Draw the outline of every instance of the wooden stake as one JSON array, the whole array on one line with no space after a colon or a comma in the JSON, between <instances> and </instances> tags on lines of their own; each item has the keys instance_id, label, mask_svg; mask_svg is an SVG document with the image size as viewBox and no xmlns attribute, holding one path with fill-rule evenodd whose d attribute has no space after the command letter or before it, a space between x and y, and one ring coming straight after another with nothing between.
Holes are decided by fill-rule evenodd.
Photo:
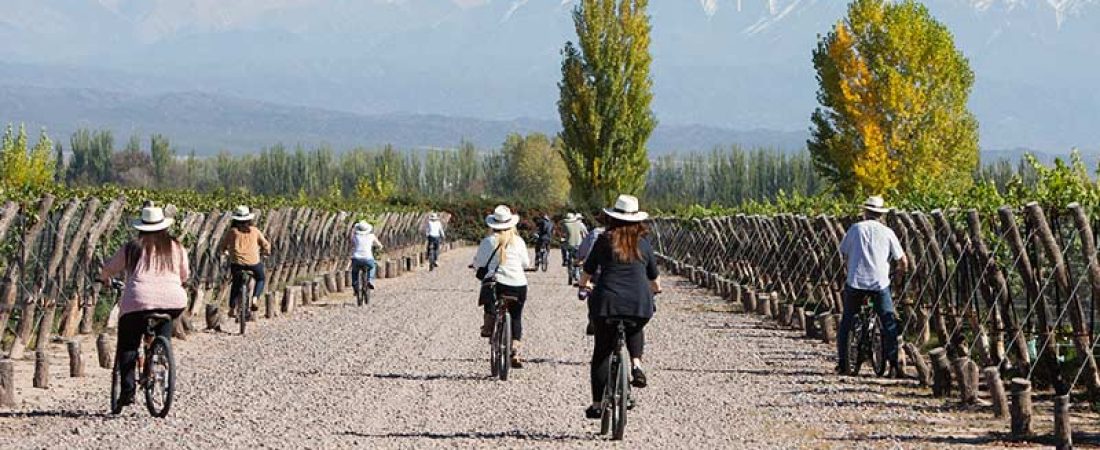
<instances>
[{"instance_id":1,"label":"wooden stake","mask_svg":"<svg viewBox=\"0 0 1100 450\"><path fill-rule=\"evenodd\" d=\"M96 341L97 353L99 366L106 369L110 369L112 365L112 357L107 334L105 332L98 335Z\"/></svg>"},{"instance_id":2,"label":"wooden stake","mask_svg":"<svg viewBox=\"0 0 1100 450\"><path fill-rule=\"evenodd\" d=\"M81 356L81 349L79 341L72 340L67 343L67 348L69 359L70 377L83 377L83 371L84 365Z\"/></svg>"},{"instance_id":3,"label":"wooden stake","mask_svg":"<svg viewBox=\"0 0 1100 450\"><path fill-rule=\"evenodd\" d=\"M1032 403L1031 392L1031 382L1022 378L1015 378L1011 380L1011 434L1015 437L1023 437L1031 434Z\"/></svg>"},{"instance_id":4,"label":"wooden stake","mask_svg":"<svg viewBox=\"0 0 1100 450\"><path fill-rule=\"evenodd\" d=\"M932 361L933 371L933 395L936 397L942 397L946 395L950 392L952 385L951 366L947 356L946 348L942 347L938 347L929 352Z\"/></svg>"},{"instance_id":5,"label":"wooden stake","mask_svg":"<svg viewBox=\"0 0 1100 450\"><path fill-rule=\"evenodd\" d=\"M1055 448L1058 450L1068 450L1073 448L1072 433L1069 410L1070 404L1070 394L1065 394L1054 397L1054 428Z\"/></svg>"},{"instance_id":6,"label":"wooden stake","mask_svg":"<svg viewBox=\"0 0 1100 450\"><path fill-rule=\"evenodd\" d=\"M42 350L35 351L35 368L33 378L33 387L44 389L48 389L49 385L49 367L48 356L46 352Z\"/></svg>"},{"instance_id":7,"label":"wooden stake","mask_svg":"<svg viewBox=\"0 0 1100 450\"><path fill-rule=\"evenodd\" d=\"M0 359L0 407L12 407L16 406L15 396L14 375L14 361L10 359Z\"/></svg>"},{"instance_id":8,"label":"wooden stake","mask_svg":"<svg viewBox=\"0 0 1100 450\"><path fill-rule=\"evenodd\" d=\"M921 355L917 346L912 343L905 343L902 348L911 364L916 368L918 380L922 386L932 386L932 372L923 356Z\"/></svg>"},{"instance_id":9,"label":"wooden stake","mask_svg":"<svg viewBox=\"0 0 1100 450\"><path fill-rule=\"evenodd\" d=\"M1009 416L1009 407L1005 391L1004 384L1000 377L999 369L995 366L991 366L983 369L984 379L992 401L994 413L994 417L1003 419Z\"/></svg>"}]
</instances>

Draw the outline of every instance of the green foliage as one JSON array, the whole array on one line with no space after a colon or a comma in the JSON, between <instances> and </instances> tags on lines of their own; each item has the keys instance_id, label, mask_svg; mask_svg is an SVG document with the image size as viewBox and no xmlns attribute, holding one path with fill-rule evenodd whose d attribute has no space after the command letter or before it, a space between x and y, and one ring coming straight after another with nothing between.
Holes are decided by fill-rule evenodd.
<instances>
[{"instance_id":1,"label":"green foliage","mask_svg":"<svg viewBox=\"0 0 1100 450\"><path fill-rule=\"evenodd\" d=\"M819 83L818 98L821 105L812 115L812 136L808 144L816 165L823 175L848 194L918 191L946 186L957 191L968 187L978 159L978 123L966 106L974 77L967 60L955 47L951 32L931 16L926 7L916 1L856 0L850 4L847 16L820 40L813 54L813 62Z\"/></svg>"},{"instance_id":2,"label":"green foliage","mask_svg":"<svg viewBox=\"0 0 1100 450\"><path fill-rule=\"evenodd\" d=\"M15 131L13 125L9 123L0 142L0 183L10 187L44 187L54 183L55 162L53 157L54 145L45 130L41 130L37 143L32 147L28 149L28 137L24 126L20 125L18 132Z\"/></svg>"},{"instance_id":3,"label":"green foliage","mask_svg":"<svg viewBox=\"0 0 1100 450\"><path fill-rule=\"evenodd\" d=\"M491 175L489 192L496 197L522 199L529 204L551 206L565 205L570 190L569 175L560 155L560 143L540 133L535 133L525 137L518 134L512 134L507 137L498 155L492 157L492 172L486 171Z\"/></svg>"},{"instance_id":4,"label":"green foliage","mask_svg":"<svg viewBox=\"0 0 1100 450\"><path fill-rule=\"evenodd\" d=\"M563 50L562 74L558 107L563 129L560 135L562 142L561 153L570 174L573 202L583 207L606 205L619 193L638 193L643 189L649 164L645 145L657 122L650 108L652 81L649 74L651 59L649 48L651 27L647 13L647 0L581 0L572 12L579 45L567 42Z\"/></svg>"}]
</instances>

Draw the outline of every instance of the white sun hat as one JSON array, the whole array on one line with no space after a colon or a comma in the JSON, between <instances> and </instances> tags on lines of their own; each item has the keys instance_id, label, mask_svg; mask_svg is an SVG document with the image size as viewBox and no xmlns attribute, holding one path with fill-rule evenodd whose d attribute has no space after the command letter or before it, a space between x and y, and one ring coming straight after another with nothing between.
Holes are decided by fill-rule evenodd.
<instances>
[{"instance_id":1,"label":"white sun hat","mask_svg":"<svg viewBox=\"0 0 1100 450\"><path fill-rule=\"evenodd\" d=\"M884 199L880 196L871 196L860 206L864 209L877 213L886 213L890 210L884 207L885 205Z\"/></svg>"},{"instance_id":2,"label":"white sun hat","mask_svg":"<svg viewBox=\"0 0 1100 450\"><path fill-rule=\"evenodd\" d=\"M360 221L355 224L355 232L361 234L370 234L373 230L373 226L365 221Z\"/></svg>"},{"instance_id":3,"label":"white sun hat","mask_svg":"<svg viewBox=\"0 0 1100 450\"><path fill-rule=\"evenodd\" d=\"M159 207L150 206L142 208L140 219L134 220L132 223L133 228L143 232L152 232L164 230L168 228L174 223L174 219L170 218L166 218L163 209Z\"/></svg>"},{"instance_id":4,"label":"white sun hat","mask_svg":"<svg viewBox=\"0 0 1100 450\"><path fill-rule=\"evenodd\" d=\"M253 220L255 216L247 206L241 205L236 207L232 215L232 220L240 222Z\"/></svg>"},{"instance_id":5,"label":"white sun hat","mask_svg":"<svg viewBox=\"0 0 1100 450\"><path fill-rule=\"evenodd\" d=\"M513 214L510 208L504 205L499 205L494 209L493 213L486 217L486 222L489 227L495 230L504 230L512 228L518 223L519 219L518 215Z\"/></svg>"},{"instance_id":6,"label":"white sun hat","mask_svg":"<svg viewBox=\"0 0 1100 450\"><path fill-rule=\"evenodd\" d=\"M635 196L627 195L620 195L617 199L613 207L604 209L605 214L615 219L628 222L640 222L645 221L649 217L648 213L639 210L639 201Z\"/></svg>"},{"instance_id":7,"label":"white sun hat","mask_svg":"<svg viewBox=\"0 0 1100 450\"><path fill-rule=\"evenodd\" d=\"M573 222L577 221L577 215L573 213L570 212L565 215L564 220L566 222Z\"/></svg>"},{"instance_id":8,"label":"white sun hat","mask_svg":"<svg viewBox=\"0 0 1100 450\"><path fill-rule=\"evenodd\" d=\"M433 212L431 214L430 212L428 219L432 221L436 221L439 220L439 216L438 213L434 212Z\"/></svg>"}]
</instances>

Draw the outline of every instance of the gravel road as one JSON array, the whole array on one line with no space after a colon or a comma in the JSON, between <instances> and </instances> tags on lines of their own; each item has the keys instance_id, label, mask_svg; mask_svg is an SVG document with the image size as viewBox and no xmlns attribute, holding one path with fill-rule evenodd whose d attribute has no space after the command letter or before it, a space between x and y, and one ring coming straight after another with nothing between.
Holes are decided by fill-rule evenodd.
<instances>
[{"instance_id":1,"label":"gravel road","mask_svg":"<svg viewBox=\"0 0 1100 450\"><path fill-rule=\"evenodd\" d=\"M168 419L151 419L142 406L132 406L117 417L106 414L110 374L92 363L94 346L86 345L88 378L66 379L65 359L54 359L53 387L47 391L20 388L24 405L14 411L0 410L0 448L483 448L487 446L581 448L804 448L1002 446L988 431L1007 431L1007 421L992 422L988 414L948 406L908 383L831 376L831 350L747 315L731 313L731 306L675 278L665 280L666 292L659 298L658 314L647 330L649 388L635 391L639 404L630 416L625 443L613 444L596 435L599 423L582 417L588 396L587 372L592 339L584 337L585 309L566 284L561 266L531 276L531 290L525 316L527 365L506 383L488 379L487 343L476 334L481 312L475 307L476 283L466 266L474 250L462 249L443 255L440 269L380 282L369 307L355 308L349 295L332 297L322 305L297 309L293 316L262 321L243 338L232 334L199 333L175 343L180 369L176 402Z\"/></svg>"}]
</instances>

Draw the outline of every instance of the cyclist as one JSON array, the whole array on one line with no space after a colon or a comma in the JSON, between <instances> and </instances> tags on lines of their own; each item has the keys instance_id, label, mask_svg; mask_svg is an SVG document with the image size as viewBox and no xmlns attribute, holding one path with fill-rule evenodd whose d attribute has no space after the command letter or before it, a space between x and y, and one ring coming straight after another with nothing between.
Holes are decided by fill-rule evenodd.
<instances>
[{"instance_id":1,"label":"cyclist","mask_svg":"<svg viewBox=\"0 0 1100 450\"><path fill-rule=\"evenodd\" d=\"M896 262L899 272L906 272L908 263L906 256L894 232L881 222L888 209L884 207L884 199L879 196L871 196L862 204L863 220L852 225L846 233L838 250L847 260L847 278L843 296L843 314L838 333L838 365L835 371L839 374L848 374L847 338L861 303L869 295L874 301L874 307L882 322L882 338L885 357L890 366L890 377L900 377L902 373L898 364L897 327L896 315L891 296L890 285L890 261Z\"/></svg>"},{"instance_id":2,"label":"cyclist","mask_svg":"<svg viewBox=\"0 0 1100 450\"><path fill-rule=\"evenodd\" d=\"M367 271L367 289L374 289L373 280L376 272L377 266L373 253L374 247L383 248L382 244L374 233L372 225L365 221L359 221L355 226L351 237L352 251L352 278L353 292L358 296L360 287L359 273L364 267Z\"/></svg>"},{"instance_id":3,"label":"cyclist","mask_svg":"<svg viewBox=\"0 0 1100 450\"><path fill-rule=\"evenodd\" d=\"M543 251L544 257L548 258L549 254L549 245L553 237L554 229L554 224L548 213L543 213L540 217L536 218L536 248Z\"/></svg>"},{"instance_id":4,"label":"cyclist","mask_svg":"<svg viewBox=\"0 0 1100 450\"><path fill-rule=\"evenodd\" d=\"M430 253L434 250L437 258L442 240L446 237L444 227L439 217L438 213L432 212L429 216L425 231L427 242L427 252ZM432 267L437 267L437 262L431 261Z\"/></svg>"},{"instance_id":5,"label":"cyclist","mask_svg":"<svg viewBox=\"0 0 1100 450\"><path fill-rule=\"evenodd\" d=\"M252 295L251 307L252 311L258 310L258 303L256 299L264 292L265 278L265 269L260 257L270 255L270 244L259 229L252 224L255 216L248 207L243 205L235 208L234 212L231 217L232 225L227 231L219 246L219 252L229 257L230 269L232 276L232 285L230 294L229 317L236 317L236 307L243 278L238 277L238 273L242 271L251 272L255 285Z\"/></svg>"},{"instance_id":6,"label":"cyclist","mask_svg":"<svg viewBox=\"0 0 1100 450\"><path fill-rule=\"evenodd\" d=\"M581 265L587 260L596 241L599 236L607 230L600 225L589 232L578 247L575 254L575 260L576 264ZM595 329L591 320L589 320L586 329L586 335L594 335ZM606 223L606 218L601 215L596 216L597 222ZM598 282L599 273L592 274L592 283Z\"/></svg>"},{"instance_id":7,"label":"cyclist","mask_svg":"<svg viewBox=\"0 0 1100 450\"><path fill-rule=\"evenodd\" d=\"M585 262L578 297L587 300L590 320L595 328L595 338L590 371L592 403L586 410L586 417L594 419L601 417L603 392L607 383L608 361L617 339L617 329L606 322L608 318L627 318L634 323L626 328L626 346L631 356L632 386L646 388L647 382L641 363L644 350L644 328L655 312L654 294L661 292L659 274L653 250L644 221L648 218L648 214L639 210L638 198L620 194L613 208L603 210L607 217L607 230L599 236ZM601 275L593 288L591 281L597 272Z\"/></svg>"},{"instance_id":8,"label":"cyclist","mask_svg":"<svg viewBox=\"0 0 1100 450\"><path fill-rule=\"evenodd\" d=\"M567 266L571 255L575 254L584 237L588 235L588 231L586 226L580 219L579 215L574 213L568 213L563 221L563 226L565 237L562 247L563 266Z\"/></svg>"},{"instance_id":9,"label":"cyclist","mask_svg":"<svg viewBox=\"0 0 1100 450\"><path fill-rule=\"evenodd\" d=\"M188 297L183 285L190 277L189 261L187 251L167 230L175 220L165 217L163 209L150 205L142 209L140 218L132 223L132 227L138 231L138 236L118 250L103 266L99 277L102 282L108 283L111 278L123 272L127 273L124 290L119 303L121 315L118 322L116 351L117 359L122 376L119 405L132 405L136 389L135 370L138 348L147 326L147 317L152 314L166 314L175 319L182 313L188 302ZM170 340L172 332L172 322L161 323L154 332Z\"/></svg>"},{"instance_id":10,"label":"cyclist","mask_svg":"<svg viewBox=\"0 0 1100 450\"><path fill-rule=\"evenodd\" d=\"M513 368L521 368L522 312L526 300L528 283L525 272L531 265L526 244L517 234L515 227L520 219L506 205L500 205L495 208L494 212L486 217L486 223L493 232L482 240L473 261L473 268L488 268L486 278L494 277L496 282L496 295L508 295L518 299L509 309L512 319L513 354L510 363ZM480 302L484 307L484 319L481 329L481 337L491 337L495 316L492 302L488 302L483 296Z\"/></svg>"}]
</instances>

